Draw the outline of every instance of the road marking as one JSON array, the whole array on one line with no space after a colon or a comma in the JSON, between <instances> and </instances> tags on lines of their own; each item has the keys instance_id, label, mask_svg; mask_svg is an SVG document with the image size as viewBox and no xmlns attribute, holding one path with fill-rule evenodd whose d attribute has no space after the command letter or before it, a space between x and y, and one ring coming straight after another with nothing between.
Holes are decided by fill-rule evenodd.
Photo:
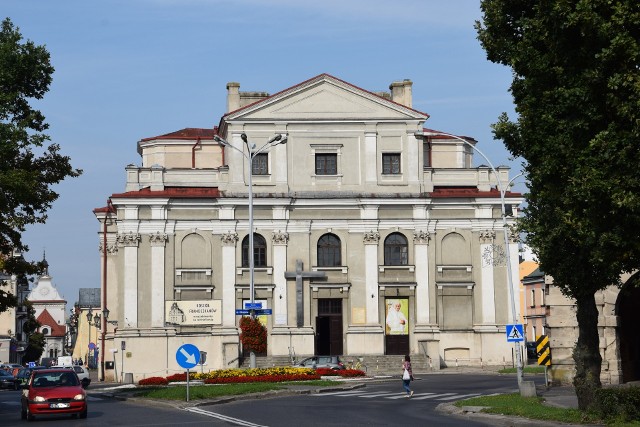
<instances>
[{"instance_id":1,"label":"road marking","mask_svg":"<svg viewBox=\"0 0 640 427\"><path fill-rule=\"evenodd\" d=\"M443 401L452 400L456 399L460 399L461 400L470 397L478 396L481 394L477 393L471 393L473 394L456 395L448 397L446 397L438 399L436 400Z\"/></svg>"},{"instance_id":2,"label":"road marking","mask_svg":"<svg viewBox=\"0 0 640 427\"><path fill-rule=\"evenodd\" d=\"M267 427L265 426L238 419L220 414L204 410L200 408L194 407L189 408L185 408L187 411L219 419L236 425L252 427Z\"/></svg>"},{"instance_id":3,"label":"road marking","mask_svg":"<svg viewBox=\"0 0 640 427\"><path fill-rule=\"evenodd\" d=\"M386 392L384 393L373 393L371 394L358 396L358 397L365 398L382 397L389 396L393 396L397 395L398 392L388 393L390 392Z\"/></svg>"},{"instance_id":4,"label":"road marking","mask_svg":"<svg viewBox=\"0 0 640 427\"><path fill-rule=\"evenodd\" d=\"M445 393L437 394L429 393L429 395L420 395L416 397L412 397L413 400L418 400L433 399L446 396L457 395L456 393Z\"/></svg>"},{"instance_id":5,"label":"road marking","mask_svg":"<svg viewBox=\"0 0 640 427\"><path fill-rule=\"evenodd\" d=\"M20 406L21 404L21 402L19 401L2 401L4 402L0 402L0 404L4 405L15 406Z\"/></svg>"},{"instance_id":6,"label":"road marking","mask_svg":"<svg viewBox=\"0 0 640 427\"><path fill-rule=\"evenodd\" d=\"M320 393L312 394L315 396L327 396L331 395L336 396L349 396L361 394L366 394L366 392L361 390L357 390L359 391L343 391Z\"/></svg>"}]
</instances>

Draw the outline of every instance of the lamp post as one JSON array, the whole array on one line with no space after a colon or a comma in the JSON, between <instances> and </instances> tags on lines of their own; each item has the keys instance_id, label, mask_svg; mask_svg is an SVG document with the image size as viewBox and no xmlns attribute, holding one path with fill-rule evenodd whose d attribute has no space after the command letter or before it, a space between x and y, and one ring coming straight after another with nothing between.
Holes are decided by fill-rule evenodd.
<instances>
[{"instance_id":1,"label":"lamp post","mask_svg":"<svg viewBox=\"0 0 640 427\"><path fill-rule=\"evenodd\" d=\"M87 366L88 367L89 367L89 363L91 339L91 331L92 321L93 317L92 306L90 306L86 316L88 324L88 339L87 356L85 361Z\"/></svg>"},{"instance_id":2,"label":"lamp post","mask_svg":"<svg viewBox=\"0 0 640 427\"><path fill-rule=\"evenodd\" d=\"M501 203L501 211L505 249L507 269L507 281L510 298L510 305L513 318L513 323L517 324L519 320L516 312L515 297L512 274L511 261L509 250L508 228L506 207L505 200L505 193L514 180L524 174L519 174L514 177L508 182L507 187L503 186L497 171L486 155L478 148L462 137L442 132L418 132L414 135L419 139L426 137L441 135L455 139L462 142L476 151L486 160L495 176L500 195ZM517 380L519 386L521 384L523 375L522 366L522 358L520 346L518 342L514 342L516 358Z\"/></svg>"},{"instance_id":3,"label":"lamp post","mask_svg":"<svg viewBox=\"0 0 640 427\"><path fill-rule=\"evenodd\" d=\"M250 297L251 307L253 307L255 299L254 274L254 242L253 219L253 189L252 185L253 161L256 156L270 148L280 144L285 144L287 141L287 135L278 134L271 138L262 146L256 150L256 145L249 143L247 135L243 132L240 136L247 149L247 152L233 145L217 135L214 136L214 140L225 147L228 147L237 151L247 160L248 169L249 205L249 258L250 280ZM250 367L255 369L256 365L255 354L252 350L250 353ZM252 318L255 318L255 310L251 308L250 313Z\"/></svg>"}]
</instances>

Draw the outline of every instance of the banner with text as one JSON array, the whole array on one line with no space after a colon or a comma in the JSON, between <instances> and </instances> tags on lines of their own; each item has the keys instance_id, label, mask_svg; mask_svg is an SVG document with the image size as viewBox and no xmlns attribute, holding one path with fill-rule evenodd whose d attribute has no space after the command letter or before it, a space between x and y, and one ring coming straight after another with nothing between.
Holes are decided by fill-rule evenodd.
<instances>
[{"instance_id":1,"label":"banner with text","mask_svg":"<svg viewBox=\"0 0 640 427\"><path fill-rule=\"evenodd\" d=\"M165 318L167 324L182 325L216 325L222 323L221 309L222 305L222 300L196 300L194 301L166 301L165 310Z\"/></svg>"}]
</instances>

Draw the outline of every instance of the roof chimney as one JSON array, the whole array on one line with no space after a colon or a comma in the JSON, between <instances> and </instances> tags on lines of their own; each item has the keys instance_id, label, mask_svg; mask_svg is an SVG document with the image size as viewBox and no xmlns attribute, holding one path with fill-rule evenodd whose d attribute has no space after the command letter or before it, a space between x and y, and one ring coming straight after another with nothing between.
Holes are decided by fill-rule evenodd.
<instances>
[{"instance_id":1,"label":"roof chimney","mask_svg":"<svg viewBox=\"0 0 640 427\"><path fill-rule=\"evenodd\" d=\"M392 82L389 88L391 92L391 100L395 102L403 105L407 107L412 108L412 81L408 79L404 79L403 81Z\"/></svg>"},{"instance_id":2,"label":"roof chimney","mask_svg":"<svg viewBox=\"0 0 640 427\"><path fill-rule=\"evenodd\" d=\"M228 92L227 99L227 113L234 111L240 108L240 92L239 94L240 83L234 82L229 82L226 87Z\"/></svg>"}]
</instances>

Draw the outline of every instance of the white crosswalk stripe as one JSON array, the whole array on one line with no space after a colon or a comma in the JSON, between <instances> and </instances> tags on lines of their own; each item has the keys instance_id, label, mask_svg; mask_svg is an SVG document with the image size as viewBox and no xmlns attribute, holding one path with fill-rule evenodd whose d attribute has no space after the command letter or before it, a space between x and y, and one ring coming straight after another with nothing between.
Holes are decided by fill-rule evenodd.
<instances>
[{"instance_id":1,"label":"white crosswalk stripe","mask_svg":"<svg viewBox=\"0 0 640 427\"><path fill-rule=\"evenodd\" d=\"M456 395L448 397L437 399L435 400L444 401L452 400L457 399L464 399L472 397L479 396L479 393L471 393L473 394Z\"/></svg>"},{"instance_id":2,"label":"white crosswalk stripe","mask_svg":"<svg viewBox=\"0 0 640 427\"><path fill-rule=\"evenodd\" d=\"M428 395L424 395L418 394L413 396L412 399L415 400L419 400L434 399L446 396L449 396L456 395L456 393L442 393L440 394L428 393Z\"/></svg>"},{"instance_id":3,"label":"white crosswalk stripe","mask_svg":"<svg viewBox=\"0 0 640 427\"><path fill-rule=\"evenodd\" d=\"M352 390L350 391L339 391L323 393L312 394L309 396L317 397L328 396L351 397L356 397L369 399L378 398L393 400L402 399L407 397L406 393L394 391L395 392L368 392L365 390ZM461 394L452 392L442 393L430 392L428 393L415 393L411 398L411 400L430 400L443 401L458 400L477 396L481 396L479 393Z\"/></svg>"}]
</instances>

